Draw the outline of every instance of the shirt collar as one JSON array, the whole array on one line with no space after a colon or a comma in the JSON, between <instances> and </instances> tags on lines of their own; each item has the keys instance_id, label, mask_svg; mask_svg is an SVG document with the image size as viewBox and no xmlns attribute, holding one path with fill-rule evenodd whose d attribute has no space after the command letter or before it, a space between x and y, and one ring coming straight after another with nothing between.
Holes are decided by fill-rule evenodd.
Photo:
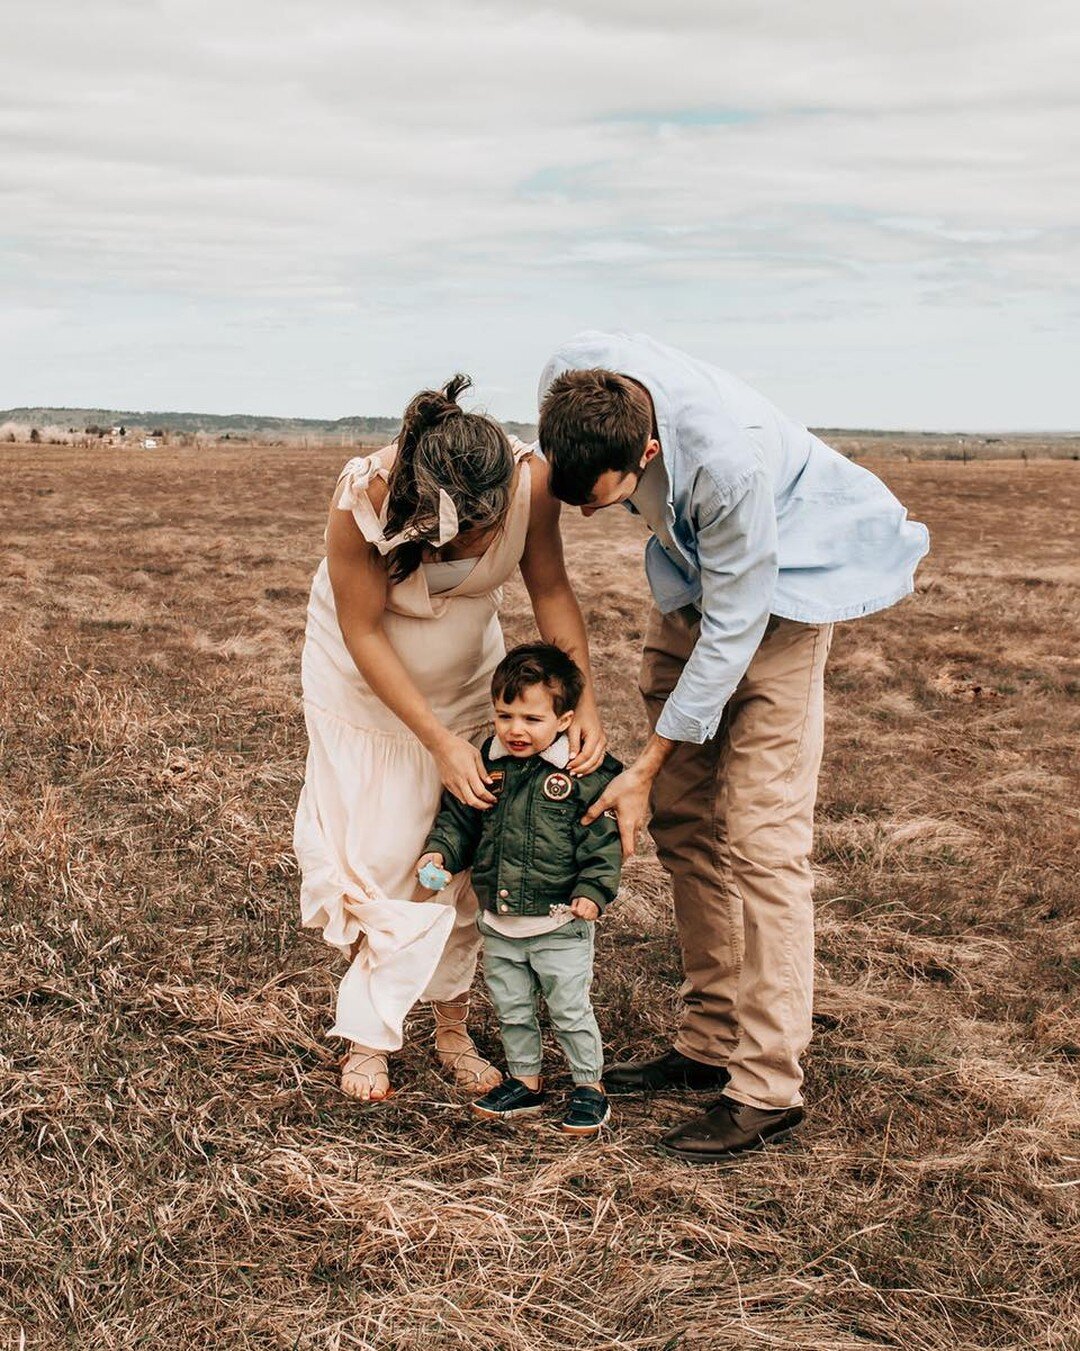
<instances>
[{"instance_id":1,"label":"shirt collar","mask_svg":"<svg viewBox=\"0 0 1080 1351\"><path fill-rule=\"evenodd\" d=\"M566 735L562 734L545 750L538 756L558 769L565 769L571 759L569 742ZM507 757L509 753L497 735L493 739L488 754L488 759L492 761Z\"/></svg>"}]
</instances>

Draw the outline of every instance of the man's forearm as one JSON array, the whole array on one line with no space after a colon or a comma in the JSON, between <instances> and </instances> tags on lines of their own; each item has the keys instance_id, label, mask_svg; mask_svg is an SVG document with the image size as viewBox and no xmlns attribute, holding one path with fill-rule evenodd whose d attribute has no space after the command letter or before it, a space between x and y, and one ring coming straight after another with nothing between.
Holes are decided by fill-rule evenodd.
<instances>
[{"instance_id":1,"label":"man's forearm","mask_svg":"<svg viewBox=\"0 0 1080 1351\"><path fill-rule=\"evenodd\" d=\"M646 777L650 780L654 779L679 743L654 732L640 754L630 767L632 771Z\"/></svg>"}]
</instances>

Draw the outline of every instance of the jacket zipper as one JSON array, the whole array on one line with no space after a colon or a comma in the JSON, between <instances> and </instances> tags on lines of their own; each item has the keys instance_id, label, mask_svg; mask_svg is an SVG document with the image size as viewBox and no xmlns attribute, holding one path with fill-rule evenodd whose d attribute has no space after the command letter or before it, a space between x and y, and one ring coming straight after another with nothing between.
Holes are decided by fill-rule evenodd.
<instances>
[{"instance_id":1,"label":"jacket zipper","mask_svg":"<svg viewBox=\"0 0 1080 1351\"><path fill-rule=\"evenodd\" d=\"M533 858L533 849L534 843L533 832L534 809L536 794L536 774L535 769L531 775L532 781L527 786L527 791L525 821L525 847L523 853L523 864L529 864ZM522 913L526 912L531 902L531 893L530 882L526 878L523 866L521 892L521 899ZM534 763L540 757L534 757L530 763Z\"/></svg>"},{"instance_id":2,"label":"jacket zipper","mask_svg":"<svg viewBox=\"0 0 1080 1351\"><path fill-rule=\"evenodd\" d=\"M509 802L513 789L513 778L517 771L513 768L514 760L509 760L506 765L503 791L500 795L496 806L492 808L492 812L498 812L505 807L509 810ZM495 869L495 891L494 903L497 914L499 905L499 893L503 888L502 864L503 860L503 830L499 829L497 833L498 843L496 852Z\"/></svg>"}]
</instances>

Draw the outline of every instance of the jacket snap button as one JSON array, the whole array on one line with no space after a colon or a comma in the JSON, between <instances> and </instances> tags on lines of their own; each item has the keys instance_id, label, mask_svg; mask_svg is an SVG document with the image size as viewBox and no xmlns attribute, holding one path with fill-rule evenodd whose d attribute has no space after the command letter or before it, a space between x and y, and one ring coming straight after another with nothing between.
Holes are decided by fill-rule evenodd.
<instances>
[{"instance_id":1,"label":"jacket snap button","mask_svg":"<svg viewBox=\"0 0 1080 1351\"><path fill-rule=\"evenodd\" d=\"M506 889L501 889L498 894L501 898L505 898L509 896L509 891Z\"/></svg>"},{"instance_id":2,"label":"jacket snap button","mask_svg":"<svg viewBox=\"0 0 1080 1351\"><path fill-rule=\"evenodd\" d=\"M510 908L508 904L502 903L499 907L500 911L504 913L509 911Z\"/></svg>"}]
</instances>

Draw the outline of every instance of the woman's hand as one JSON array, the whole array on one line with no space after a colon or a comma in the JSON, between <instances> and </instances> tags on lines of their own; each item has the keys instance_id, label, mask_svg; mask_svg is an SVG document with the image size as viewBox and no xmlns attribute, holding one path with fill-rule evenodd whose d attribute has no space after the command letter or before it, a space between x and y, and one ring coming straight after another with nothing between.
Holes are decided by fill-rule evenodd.
<instances>
[{"instance_id":1,"label":"woman's hand","mask_svg":"<svg viewBox=\"0 0 1080 1351\"><path fill-rule=\"evenodd\" d=\"M448 732L431 749L443 786L465 805L484 811L496 804L496 799L487 789L490 782L479 750L467 740Z\"/></svg>"},{"instance_id":2,"label":"woman's hand","mask_svg":"<svg viewBox=\"0 0 1080 1351\"><path fill-rule=\"evenodd\" d=\"M585 696L579 705L568 733L571 756L568 768L572 774L581 775L590 773L599 767L604 757L608 743L597 707L590 697Z\"/></svg>"}]
</instances>

